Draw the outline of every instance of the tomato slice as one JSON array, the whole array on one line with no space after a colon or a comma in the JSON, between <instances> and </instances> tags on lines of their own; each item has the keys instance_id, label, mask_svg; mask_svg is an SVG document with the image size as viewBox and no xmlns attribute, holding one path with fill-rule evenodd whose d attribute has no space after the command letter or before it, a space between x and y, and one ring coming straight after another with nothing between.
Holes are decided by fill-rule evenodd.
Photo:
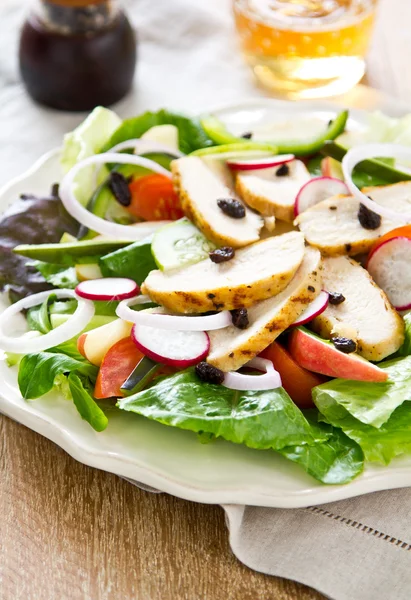
<instances>
[{"instance_id":1,"label":"tomato slice","mask_svg":"<svg viewBox=\"0 0 411 600\"><path fill-rule=\"evenodd\" d=\"M270 346L263 351L260 356L272 361L276 370L280 373L283 387L297 406L304 409L314 407L311 392L312 388L325 382L328 379L305 369L299 365L291 356L287 350L277 342L273 342Z\"/></svg>"},{"instance_id":2,"label":"tomato slice","mask_svg":"<svg viewBox=\"0 0 411 600\"><path fill-rule=\"evenodd\" d=\"M126 209L135 216L149 221L162 220L176 220L184 216L178 196L174 189L172 181L168 177L158 174L150 174L135 179L128 185L132 196L131 203Z\"/></svg>"},{"instance_id":3,"label":"tomato slice","mask_svg":"<svg viewBox=\"0 0 411 600\"><path fill-rule=\"evenodd\" d=\"M114 344L107 352L103 358L99 371L94 392L95 399L100 399L112 397L121 397L124 395L120 388L121 386L129 376L138 363L144 356L129 337L121 340Z\"/></svg>"},{"instance_id":4,"label":"tomato slice","mask_svg":"<svg viewBox=\"0 0 411 600\"><path fill-rule=\"evenodd\" d=\"M403 237L411 239L411 225L405 225L394 229L388 232L376 240L371 249L368 256L368 261L375 250L381 246L382 244L391 239L398 237Z\"/></svg>"}]
</instances>

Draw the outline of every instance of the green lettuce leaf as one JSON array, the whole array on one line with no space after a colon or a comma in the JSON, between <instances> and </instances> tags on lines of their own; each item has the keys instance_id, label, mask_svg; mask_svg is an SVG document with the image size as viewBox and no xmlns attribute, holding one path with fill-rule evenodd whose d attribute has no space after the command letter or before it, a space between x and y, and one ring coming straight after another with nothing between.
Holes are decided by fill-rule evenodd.
<instances>
[{"instance_id":1,"label":"green lettuce leaf","mask_svg":"<svg viewBox=\"0 0 411 600\"><path fill-rule=\"evenodd\" d=\"M158 125L171 124L177 127L179 135L179 145L180 149L183 153L188 154L198 149L214 145L212 141L207 135L197 119L191 119L181 115L163 109L156 112L152 112L148 111L139 116L125 120L112 135L108 143L105 147L106 150L117 144L130 139L139 138L147 131L153 127Z\"/></svg>"},{"instance_id":2,"label":"green lettuce leaf","mask_svg":"<svg viewBox=\"0 0 411 600\"><path fill-rule=\"evenodd\" d=\"M140 285L151 271L158 268L152 255L151 248L151 238L141 241L137 241L126 247L108 254L99 259L99 265L104 277L124 277L132 279Z\"/></svg>"},{"instance_id":3,"label":"green lettuce leaf","mask_svg":"<svg viewBox=\"0 0 411 600\"><path fill-rule=\"evenodd\" d=\"M100 107L96 107L82 123L73 131L65 135L61 160L62 167L66 173L76 164L82 160L99 152L108 141L113 134L120 126L122 121L114 112L106 108ZM76 178L74 191L78 200L84 204L89 200L95 186L95 182L93 177L94 167L86 167L80 172Z\"/></svg>"},{"instance_id":4,"label":"green lettuce leaf","mask_svg":"<svg viewBox=\"0 0 411 600\"><path fill-rule=\"evenodd\" d=\"M367 461L373 461L388 465L393 458L402 454L411 454L411 406L409 402L405 402L395 410L388 421L378 428L363 423L348 413L345 408L338 404L330 397L322 396L315 401L321 413L321 419L341 430L351 439L355 441L361 448Z\"/></svg>"},{"instance_id":5,"label":"green lettuce leaf","mask_svg":"<svg viewBox=\"0 0 411 600\"><path fill-rule=\"evenodd\" d=\"M48 283L53 286L59 288L64 288L75 289L75 288L79 282L77 278L76 272L74 267L66 267L61 265L48 263L37 261L34 265Z\"/></svg>"},{"instance_id":6,"label":"green lettuce leaf","mask_svg":"<svg viewBox=\"0 0 411 600\"><path fill-rule=\"evenodd\" d=\"M397 352L395 356L404 357L411 356L411 312L404 315L405 329L405 338L403 344Z\"/></svg>"},{"instance_id":7,"label":"green lettuce leaf","mask_svg":"<svg viewBox=\"0 0 411 600\"><path fill-rule=\"evenodd\" d=\"M392 414L404 401L411 400L411 356L400 359L396 359L382 363L378 365L389 374L389 381L384 383L374 383L335 379L314 388L313 393L314 402L322 413L322 407L331 401L345 410L354 417L363 423L378 428L386 422Z\"/></svg>"},{"instance_id":8,"label":"green lettuce leaf","mask_svg":"<svg viewBox=\"0 0 411 600\"><path fill-rule=\"evenodd\" d=\"M74 372L71 372L68 376L68 382L73 401L81 417L89 423L96 431L100 432L107 428L108 422L107 417L93 398L93 387L89 379Z\"/></svg>"},{"instance_id":9,"label":"green lettuce leaf","mask_svg":"<svg viewBox=\"0 0 411 600\"><path fill-rule=\"evenodd\" d=\"M50 308L56 300L56 296L54 293L50 293L49 297L40 305L29 309L26 316L27 322L31 330L39 331L43 334L47 334L49 332L53 329L50 319Z\"/></svg>"},{"instance_id":10,"label":"green lettuce leaf","mask_svg":"<svg viewBox=\"0 0 411 600\"><path fill-rule=\"evenodd\" d=\"M119 400L117 405L120 409L134 412L164 424L196 432L208 433L235 443L243 443L251 448L264 449L280 449L290 445L313 444L328 438L329 434L317 428L313 428L282 388L266 391L237 392L221 386L205 383L199 380L192 368L160 380L146 390Z\"/></svg>"},{"instance_id":11,"label":"green lettuce leaf","mask_svg":"<svg viewBox=\"0 0 411 600\"><path fill-rule=\"evenodd\" d=\"M51 390L58 375L72 372L76 372L89 377L94 380L97 376L98 368L85 360L80 361L72 358L64 354L49 352L41 352L37 354L29 354L24 356L19 365L18 380L19 389L24 399L34 399L42 396Z\"/></svg>"}]
</instances>

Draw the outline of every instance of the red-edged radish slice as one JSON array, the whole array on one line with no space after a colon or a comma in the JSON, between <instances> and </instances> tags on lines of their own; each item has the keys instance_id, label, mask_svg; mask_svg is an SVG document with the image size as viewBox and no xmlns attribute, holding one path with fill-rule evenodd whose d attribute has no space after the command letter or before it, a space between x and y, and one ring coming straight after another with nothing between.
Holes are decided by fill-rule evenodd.
<instances>
[{"instance_id":1,"label":"red-edged radish slice","mask_svg":"<svg viewBox=\"0 0 411 600\"><path fill-rule=\"evenodd\" d=\"M209 351L210 343L207 333L198 331L175 331L168 333L164 329L160 329L138 324L135 324L132 329L131 336L137 347L142 351L144 355L162 364L179 368L185 368L196 364L204 359L207 355Z\"/></svg>"},{"instance_id":2,"label":"red-edged radish slice","mask_svg":"<svg viewBox=\"0 0 411 600\"><path fill-rule=\"evenodd\" d=\"M321 291L315 300L311 302L309 306L306 309L300 316L291 326L300 326L306 324L325 311L328 305L329 301L329 294L325 291Z\"/></svg>"},{"instance_id":3,"label":"red-edged radish slice","mask_svg":"<svg viewBox=\"0 0 411 600\"><path fill-rule=\"evenodd\" d=\"M399 212L379 204L371 199L356 186L352 179L352 173L356 166L365 159L371 159L379 157L390 158L394 158L406 162L411 160L411 148L394 144L382 144L367 144L350 149L343 158L342 163L344 178L351 194L370 210L379 215L388 219L411 223L411 212ZM403 171L409 174L409 170L402 168Z\"/></svg>"},{"instance_id":4,"label":"red-edged radish slice","mask_svg":"<svg viewBox=\"0 0 411 600\"><path fill-rule=\"evenodd\" d=\"M93 303L77 296L73 290L67 289L46 291L26 297L12 305L7 307L0 315L0 348L7 352L15 352L21 354L25 354L39 352L59 345L77 335L87 326L94 315L95 308ZM18 337L10 336L3 330L10 326L10 320L12 323L14 317L22 311L42 304L49 297L51 293L62 299L68 298L77 300L78 304L74 314L70 315L66 322L44 335L34 338L30 338L26 335Z\"/></svg>"},{"instance_id":5,"label":"red-edged radish slice","mask_svg":"<svg viewBox=\"0 0 411 600\"><path fill-rule=\"evenodd\" d=\"M349 190L346 184L339 179L331 177L318 177L311 180L304 184L297 195L294 207L294 214L297 216L308 209L322 201L336 195L349 195Z\"/></svg>"},{"instance_id":6,"label":"red-edged radish slice","mask_svg":"<svg viewBox=\"0 0 411 600\"><path fill-rule=\"evenodd\" d=\"M411 309L411 239L404 237L397 237L385 241L372 252L367 263L367 269L370 274L376 283L387 295L390 301L396 309L400 311Z\"/></svg>"},{"instance_id":7,"label":"red-edged radish slice","mask_svg":"<svg viewBox=\"0 0 411 600\"><path fill-rule=\"evenodd\" d=\"M266 157L251 159L230 159L226 161L227 166L231 169L235 171L260 170L274 167L282 165L291 162L295 159L295 156L291 154L281 155L276 156Z\"/></svg>"},{"instance_id":8,"label":"red-edged radish slice","mask_svg":"<svg viewBox=\"0 0 411 600\"><path fill-rule=\"evenodd\" d=\"M84 281L78 284L75 290L77 295L83 298L95 301L118 301L136 296L139 294L139 287L133 280L126 278L106 277L108 278L103 278Z\"/></svg>"},{"instance_id":9,"label":"red-edged radish slice","mask_svg":"<svg viewBox=\"0 0 411 600\"><path fill-rule=\"evenodd\" d=\"M276 389L282 385L280 374L275 369L272 361L258 357L256 357L247 363L245 366L262 372L265 374L258 376L244 374L232 371L225 374L224 380L222 384L225 387L235 390L244 391Z\"/></svg>"}]
</instances>

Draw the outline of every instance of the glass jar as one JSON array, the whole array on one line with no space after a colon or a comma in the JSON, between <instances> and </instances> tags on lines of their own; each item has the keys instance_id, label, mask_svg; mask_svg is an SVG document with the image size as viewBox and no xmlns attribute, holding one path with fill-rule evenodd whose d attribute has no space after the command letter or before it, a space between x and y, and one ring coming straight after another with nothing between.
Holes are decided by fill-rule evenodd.
<instances>
[{"instance_id":1,"label":"glass jar","mask_svg":"<svg viewBox=\"0 0 411 600\"><path fill-rule=\"evenodd\" d=\"M108 106L120 100L131 88L136 62L136 41L135 34L124 12L119 8L117 0L36 0L32 10L23 26L21 33L19 55L21 76L29 93L37 102L57 109L71 111L89 111L97 105Z\"/></svg>"}]
</instances>

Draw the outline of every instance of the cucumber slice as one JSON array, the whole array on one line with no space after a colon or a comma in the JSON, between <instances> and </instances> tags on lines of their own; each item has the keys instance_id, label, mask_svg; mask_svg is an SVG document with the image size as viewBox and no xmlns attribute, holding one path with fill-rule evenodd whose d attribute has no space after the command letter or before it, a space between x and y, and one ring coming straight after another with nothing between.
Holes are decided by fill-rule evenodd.
<instances>
[{"instance_id":1,"label":"cucumber slice","mask_svg":"<svg viewBox=\"0 0 411 600\"><path fill-rule=\"evenodd\" d=\"M168 270L178 268L199 262L207 258L210 252L216 247L205 238L203 234L186 218L183 218L160 229L154 234L151 248L152 254L157 265L161 270Z\"/></svg>"},{"instance_id":2,"label":"cucumber slice","mask_svg":"<svg viewBox=\"0 0 411 600\"><path fill-rule=\"evenodd\" d=\"M166 145L172 149L179 151L179 133L176 125L166 124L162 125L153 126L142 135L141 138L142 139L151 141Z\"/></svg>"},{"instance_id":3,"label":"cucumber slice","mask_svg":"<svg viewBox=\"0 0 411 600\"><path fill-rule=\"evenodd\" d=\"M147 357L143 357L127 379L120 388L126 397L127 396L137 393L145 388L162 366L162 365L154 361Z\"/></svg>"},{"instance_id":4,"label":"cucumber slice","mask_svg":"<svg viewBox=\"0 0 411 600\"><path fill-rule=\"evenodd\" d=\"M71 266L84 262L87 263L97 262L99 257L129 245L133 242L127 240L88 240L65 243L45 244L33 245L35 244L20 245L14 248L13 251L26 257L48 263ZM90 257L95 257L95 261Z\"/></svg>"}]
</instances>

